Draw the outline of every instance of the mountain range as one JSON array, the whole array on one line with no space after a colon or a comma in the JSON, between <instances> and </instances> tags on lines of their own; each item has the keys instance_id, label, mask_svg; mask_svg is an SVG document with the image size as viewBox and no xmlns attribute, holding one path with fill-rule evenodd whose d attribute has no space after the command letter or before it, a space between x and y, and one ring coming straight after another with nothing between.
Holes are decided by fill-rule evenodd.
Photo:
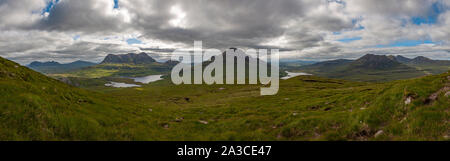
<instances>
[{"instance_id":1,"label":"mountain range","mask_svg":"<svg viewBox=\"0 0 450 161\"><path fill-rule=\"evenodd\" d=\"M65 64L62 64L54 61L44 62L35 61L26 66L41 73L49 74L62 73L63 73L79 69L87 67L96 65L96 63L95 63L84 61L79 60L77 61Z\"/></svg>"},{"instance_id":2,"label":"mountain range","mask_svg":"<svg viewBox=\"0 0 450 161\"><path fill-rule=\"evenodd\" d=\"M450 67L450 61L448 60L433 60L429 58L422 56L418 56L412 59L404 57L400 55L396 55L398 56L387 56L391 59L401 63L412 65L449 65Z\"/></svg>"},{"instance_id":3,"label":"mountain range","mask_svg":"<svg viewBox=\"0 0 450 161\"><path fill-rule=\"evenodd\" d=\"M319 76L357 81L363 81L378 82L419 77L425 75L442 73L450 70L450 61L442 60L434 60L421 56L412 59L399 55L395 56L391 55L381 55L367 54L357 60L340 59L315 63L311 62L296 61L280 62L280 75L285 76L284 70L293 72L298 71L313 74ZM180 62L171 60L162 63L155 60L146 53L142 52L137 54L131 53L120 55L108 54L100 64L81 61L65 64L61 64L57 62L32 62L28 67L40 72L48 74L61 73L68 74L69 76L94 78L114 76L143 76L153 74L168 74L175 65ZM211 59L202 63L204 67L211 63ZM239 52L240 50L236 48L229 48ZM226 52L222 52L225 61ZM245 63L248 68L248 57ZM244 72L248 75L248 69Z\"/></svg>"},{"instance_id":4,"label":"mountain range","mask_svg":"<svg viewBox=\"0 0 450 161\"><path fill-rule=\"evenodd\" d=\"M450 61L440 60L434 60L421 56L411 59L399 55L397 56L376 55L372 54L367 54L360 58L355 60L341 59L321 62L300 67L296 70L320 76L358 81L368 81L375 82L386 81L419 77L425 75L442 73L450 70Z\"/></svg>"},{"instance_id":5,"label":"mountain range","mask_svg":"<svg viewBox=\"0 0 450 161\"><path fill-rule=\"evenodd\" d=\"M66 73L65 72L66 76L73 77L95 78L108 77L137 77L151 75L161 74L165 74L169 73L174 66L180 62L171 60L164 62L158 62L146 53L142 52L137 54L135 53L121 54L117 55L113 54L108 54L101 63L97 65Z\"/></svg>"},{"instance_id":6,"label":"mountain range","mask_svg":"<svg viewBox=\"0 0 450 161\"><path fill-rule=\"evenodd\" d=\"M401 63L406 63L410 61L411 61L411 59L400 55L395 56L391 55L389 55L388 58L392 60L394 60Z\"/></svg>"}]
</instances>

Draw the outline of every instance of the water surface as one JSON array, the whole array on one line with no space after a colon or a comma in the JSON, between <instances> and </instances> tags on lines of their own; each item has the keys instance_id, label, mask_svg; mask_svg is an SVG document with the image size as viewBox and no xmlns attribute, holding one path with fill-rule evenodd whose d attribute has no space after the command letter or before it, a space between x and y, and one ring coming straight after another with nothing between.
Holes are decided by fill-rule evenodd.
<instances>
[{"instance_id":1,"label":"water surface","mask_svg":"<svg viewBox=\"0 0 450 161\"><path fill-rule=\"evenodd\" d=\"M300 72L290 72L286 71L286 72L288 75L284 77L283 77L280 79L286 80L297 76L306 75L313 75L311 74Z\"/></svg>"},{"instance_id":2,"label":"water surface","mask_svg":"<svg viewBox=\"0 0 450 161\"><path fill-rule=\"evenodd\" d=\"M150 75L148 76L142 77L130 78L132 79L136 82L138 82L146 84L160 80L164 79L160 77L162 77L162 75Z\"/></svg>"},{"instance_id":3,"label":"water surface","mask_svg":"<svg viewBox=\"0 0 450 161\"><path fill-rule=\"evenodd\" d=\"M132 84L123 83L117 82L111 82L106 84L105 85L105 86L112 87L121 88L136 87L140 87L140 85Z\"/></svg>"}]
</instances>

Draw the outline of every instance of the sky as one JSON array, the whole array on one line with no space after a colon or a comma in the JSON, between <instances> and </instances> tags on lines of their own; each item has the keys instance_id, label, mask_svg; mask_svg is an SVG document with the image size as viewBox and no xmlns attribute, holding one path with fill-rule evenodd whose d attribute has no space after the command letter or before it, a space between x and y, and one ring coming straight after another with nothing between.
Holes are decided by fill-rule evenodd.
<instances>
[{"instance_id":1,"label":"sky","mask_svg":"<svg viewBox=\"0 0 450 161\"><path fill-rule=\"evenodd\" d=\"M277 0L0 0L0 56L24 64L34 61L51 61L68 62L79 60L99 62L108 54L120 54L144 52L159 60L167 60L174 49L191 49L195 41L203 41L203 49L214 48L223 50L231 47L261 49L280 49L280 57L284 59L315 60L315 61L336 59L354 59L369 53L383 55L403 55L407 57L424 56L435 59L443 59L450 60L450 0Z\"/></svg>"}]
</instances>

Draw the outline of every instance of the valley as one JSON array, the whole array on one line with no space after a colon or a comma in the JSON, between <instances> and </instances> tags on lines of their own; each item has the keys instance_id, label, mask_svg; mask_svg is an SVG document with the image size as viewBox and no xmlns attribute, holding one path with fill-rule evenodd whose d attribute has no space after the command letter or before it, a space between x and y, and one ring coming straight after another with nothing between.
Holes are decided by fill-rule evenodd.
<instances>
[{"instance_id":1,"label":"valley","mask_svg":"<svg viewBox=\"0 0 450 161\"><path fill-rule=\"evenodd\" d=\"M450 80L450 73L446 72L441 74L425 76L420 75L416 78L379 83L350 81L346 80L320 77L316 75L301 75L280 81L280 89L278 95L268 96L260 96L259 91L260 85L174 85L166 75L160 80L146 84L135 81L126 77L163 74L164 70L155 70L136 72L134 68L143 64L126 63L127 65L103 64L55 76L60 79L66 74L70 76L66 81L71 81L70 85L38 73L2 58L0 72L0 82L1 100L9 100L0 105L0 140L7 140L449 140L448 124L450 101L448 91ZM140 85L139 87L115 88L104 86L110 81ZM121 66L111 71L105 66ZM109 72L99 72L101 67Z\"/></svg>"}]
</instances>

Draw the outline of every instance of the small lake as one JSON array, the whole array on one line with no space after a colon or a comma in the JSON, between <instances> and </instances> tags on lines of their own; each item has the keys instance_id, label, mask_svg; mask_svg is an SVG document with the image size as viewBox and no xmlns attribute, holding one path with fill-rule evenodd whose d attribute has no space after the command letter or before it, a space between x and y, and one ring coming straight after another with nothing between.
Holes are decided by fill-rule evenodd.
<instances>
[{"instance_id":1,"label":"small lake","mask_svg":"<svg viewBox=\"0 0 450 161\"><path fill-rule=\"evenodd\" d=\"M294 72L290 72L286 71L286 72L288 75L284 77L283 77L280 79L286 80L297 76L308 75L313 75L311 74L299 72L295 73Z\"/></svg>"},{"instance_id":2,"label":"small lake","mask_svg":"<svg viewBox=\"0 0 450 161\"><path fill-rule=\"evenodd\" d=\"M141 77L129 78L132 79L136 82L147 84L153 82L164 79L160 77L164 76L162 75L148 75L150 76ZM133 84L124 83L116 82L111 82L106 84L105 85L105 86L112 87L120 88L137 87L141 87L141 85Z\"/></svg>"},{"instance_id":3,"label":"small lake","mask_svg":"<svg viewBox=\"0 0 450 161\"><path fill-rule=\"evenodd\" d=\"M136 87L141 87L140 85L132 84L123 83L117 82L111 82L106 84L105 85L105 86L112 87L121 88Z\"/></svg>"},{"instance_id":4,"label":"small lake","mask_svg":"<svg viewBox=\"0 0 450 161\"><path fill-rule=\"evenodd\" d=\"M143 77L130 78L132 79L136 82L138 82L146 84L160 80L164 79L160 77L164 76L162 75L151 75Z\"/></svg>"}]
</instances>

